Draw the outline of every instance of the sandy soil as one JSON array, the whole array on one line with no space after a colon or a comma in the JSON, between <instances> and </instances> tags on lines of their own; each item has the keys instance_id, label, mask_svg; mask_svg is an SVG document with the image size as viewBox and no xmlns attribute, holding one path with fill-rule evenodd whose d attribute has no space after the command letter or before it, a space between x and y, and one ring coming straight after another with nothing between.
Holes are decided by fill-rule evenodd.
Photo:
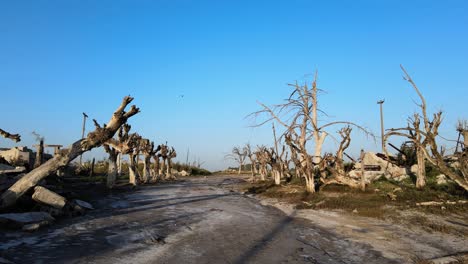
<instances>
[{"instance_id":1,"label":"sandy soil","mask_svg":"<svg viewBox=\"0 0 468 264\"><path fill-rule=\"evenodd\" d=\"M408 263L410 257L420 254L436 257L468 250L465 236L447 242L445 237L428 236L416 230L406 230L373 220L342 216L338 213L307 210L296 211L289 205L245 195L232 190L241 179L224 176L213 176L205 178L188 178L183 182L141 187L136 191L129 193L118 193L93 202L97 209L82 217L61 220L52 226L33 234L14 231L0 231L0 264L2 259L18 263L228 263ZM395 236L403 238L395 242Z\"/></svg>"}]
</instances>

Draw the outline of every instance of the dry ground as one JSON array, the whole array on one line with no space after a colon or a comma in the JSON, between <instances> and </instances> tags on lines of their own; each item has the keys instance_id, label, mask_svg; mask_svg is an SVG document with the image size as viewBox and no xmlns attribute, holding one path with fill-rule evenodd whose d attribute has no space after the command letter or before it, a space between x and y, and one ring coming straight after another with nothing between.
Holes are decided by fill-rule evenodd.
<instances>
[{"instance_id":1,"label":"dry ground","mask_svg":"<svg viewBox=\"0 0 468 264\"><path fill-rule=\"evenodd\" d=\"M468 251L465 233L458 235L447 233L430 233L420 229L411 229L374 218L366 218L341 212L309 209L299 210L292 204L250 194L245 194L240 190L247 186L243 177L221 176L186 178L182 181L152 186L144 186L132 192L114 193L92 201L97 209L82 217L59 220L55 225L32 234L15 231L0 231L0 263L6 260L17 263L229 263L410 263L418 257L436 258ZM452 219L461 226L460 230L466 231L466 219Z\"/></svg>"}]
</instances>

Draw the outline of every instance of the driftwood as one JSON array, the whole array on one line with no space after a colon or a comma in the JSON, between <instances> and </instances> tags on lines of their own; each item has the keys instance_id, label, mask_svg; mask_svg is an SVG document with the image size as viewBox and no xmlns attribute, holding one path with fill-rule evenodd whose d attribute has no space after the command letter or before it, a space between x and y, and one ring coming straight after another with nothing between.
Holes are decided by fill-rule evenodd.
<instances>
[{"instance_id":1,"label":"driftwood","mask_svg":"<svg viewBox=\"0 0 468 264\"><path fill-rule=\"evenodd\" d=\"M452 202L451 201L443 202L430 201L426 202L416 203L417 206L438 206L447 204L447 205L464 204L468 203L468 201L461 200Z\"/></svg>"},{"instance_id":2,"label":"driftwood","mask_svg":"<svg viewBox=\"0 0 468 264\"><path fill-rule=\"evenodd\" d=\"M61 150L60 154L57 155L39 167L30 172L20 179L1 196L0 201L0 210L14 205L19 197L38 184L43 179L52 174L54 174L61 168L65 167L73 160L83 153L100 146L105 142L114 136L114 135L121 126L127 122L128 118L138 113L139 109L135 106L132 106L128 112L125 112L125 108L133 101L132 97L127 96L116 110L111 119L104 127L97 127L94 131L89 133L86 138L78 140L66 149Z\"/></svg>"},{"instance_id":3,"label":"driftwood","mask_svg":"<svg viewBox=\"0 0 468 264\"><path fill-rule=\"evenodd\" d=\"M8 132L1 129L0 130L0 136L2 136L2 137L10 139L16 142L20 142L21 140L21 136L18 134L12 134Z\"/></svg>"}]
</instances>

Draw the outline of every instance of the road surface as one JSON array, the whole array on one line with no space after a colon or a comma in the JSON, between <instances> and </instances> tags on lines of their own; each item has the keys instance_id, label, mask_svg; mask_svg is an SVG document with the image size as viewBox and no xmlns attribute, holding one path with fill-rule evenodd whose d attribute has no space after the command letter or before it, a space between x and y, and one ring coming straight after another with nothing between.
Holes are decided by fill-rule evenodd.
<instances>
[{"instance_id":1,"label":"road surface","mask_svg":"<svg viewBox=\"0 0 468 264\"><path fill-rule=\"evenodd\" d=\"M56 224L36 233L8 232L0 240L0 256L14 263L152 263L338 263L399 263L394 260L386 259L369 245L350 241L331 230L324 230L307 220L288 215L273 207L261 205L257 199L230 190L230 186L240 180L227 176L213 176L205 178L188 178L184 181L153 186L143 186L134 192L111 195L94 202L96 209L81 217L61 220Z\"/></svg>"}]
</instances>

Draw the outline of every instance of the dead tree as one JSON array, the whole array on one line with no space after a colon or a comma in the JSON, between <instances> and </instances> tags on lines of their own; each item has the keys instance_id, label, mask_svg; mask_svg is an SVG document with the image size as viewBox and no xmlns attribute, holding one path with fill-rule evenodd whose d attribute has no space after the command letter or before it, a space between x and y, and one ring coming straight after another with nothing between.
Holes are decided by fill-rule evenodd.
<instances>
[{"instance_id":1,"label":"dead tree","mask_svg":"<svg viewBox=\"0 0 468 264\"><path fill-rule=\"evenodd\" d=\"M62 149L59 155L57 155L39 167L33 170L24 176L6 191L2 195L0 199L1 203L0 208L5 208L14 205L19 197L38 184L43 179L52 174L54 174L60 169L66 166L81 154L101 145L114 136L118 129L132 116L138 113L139 109L133 105L128 112L125 112L125 108L133 101L132 97L126 96L121 104L114 113L110 121L102 127L97 127L94 131L89 133L86 138L78 140L66 149Z\"/></svg>"},{"instance_id":2,"label":"dead tree","mask_svg":"<svg viewBox=\"0 0 468 264\"><path fill-rule=\"evenodd\" d=\"M107 175L107 179L106 184L108 188L112 188L114 185L116 180L117 172L117 161L119 154L119 152L114 148L106 144L103 145L103 146L105 150L109 155L109 163Z\"/></svg>"},{"instance_id":3,"label":"dead tree","mask_svg":"<svg viewBox=\"0 0 468 264\"><path fill-rule=\"evenodd\" d=\"M280 185L281 183L281 179L283 179L285 174L285 163L283 160L285 153L285 146L283 146L281 154L278 154L274 148L269 148L271 149L266 151L266 152L268 159L268 164L270 165L272 174L275 184L276 185Z\"/></svg>"},{"instance_id":4,"label":"dead tree","mask_svg":"<svg viewBox=\"0 0 468 264\"><path fill-rule=\"evenodd\" d=\"M161 151L161 145L158 145L157 149L156 150L154 156L153 154L154 166L152 180L154 182L156 182L158 179L160 175L160 158L161 154L156 152Z\"/></svg>"},{"instance_id":5,"label":"dead tree","mask_svg":"<svg viewBox=\"0 0 468 264\"><path fill-rule=\"evenodd\" d=\"M368 135L374 136L362 127L347 121L337 121L324 124L319 124L318 117L319 113L323 113L318 107L318 92L320 91L317 86L317 72L310 88L307 84L301 85L297 83L292 85L293 91L283 104L277 105L272 108L260 103L263 109L252 114L255 117L261 114L267 114L269 118L256 126L260 126L274 120L285 128L283 135L289 135L289 140L288 144L291 150L291 156L296 165L300 168L295 171L306 179L306 190L309 192L315 192L315 173L318 169L317 167L322 159L322 147L328 135L327 128L334 125L343 124L354 126L365 132ZM310 140L313 140L314 146L313 155L308 154L307 145ZM283 120L291 120L290 123Z\"/></svg>"},{"instance_id":6,"label":"dead tree","mask_svg":"<svg viewBox=\"0 0 468 264\"><path fill-rule=\"evenodd\" d=\"M246 151L248 159L249 158L251 165L252 180L254 180L256 173L257 175L257 170L256 163L257 163L255 154L252 150L251 145L248 143L247 143L244 148Z\"/></svg>"},{"instance_id":7,"label":"dead tree","mask_svg":"<svg viewBox=\"0 0 468 264\"><path fill-rule=\"evenodd\" d=\"M131 127L129 124L124 124L119 132L118 136L118 140L112 138L105 142L105 144L115 149L122 155L129 155L129 167L128 165L129 173L129 183L134 185L138 185L138 171L136 161L136 154L140 144L141 136L136 133L129 134Z\"/></svg>"},{"instance_id":8,"label":"dead tree","mask_svg":"<svg viewBox=\"0 0 468 264\"><path fill-rule=\"evenodd\" d=\"M167 166L166 175L166 179L175 179L177 178L173 175L172 174L172 159L176 158L177 156L177 154L174 148L172 146L171 148L168 152L167 157Z\"/></svg>"},{"instance_id":9,"label":"dead tree","mask_svg":"<svg viewBox=\"0 0 468 264\"><path fill-rule=\"evenodd\" d=\"M144 156L144 164L143 171L142 180L144 183L148 183L150 179L151 171L151 157L153 157L155 153L154 144L154 142L153 142L148 139L142 139L141 144L141 149L142 153Z\"/></svg>"},{"instance_id":10,"label":"dead tree","mask_svg":"<svg viewBox=\"0 0 468 264\"><path fill-rule=\"evenodd\" d=\"M352 130L350 126L347 126L338 131L341 137L341 141L338 149L335 156L331 154L325 156L325 157L321 162L319 166L320 170L320 180L322 183L321 189L327 185L332 184L345 185L354 188L361 188L361 190L365 190L365 182L364 167L363 162L364 158L363 151L361 151L361 177L360 181L354 179L350 177L345 170L344 166L343 157L345 151L349 146L351 141L351 137L350 135Z\"/></svg>"},{"instance_id":11,"label":"dead tree","mask_svg":"<svg viewBox=\"0 0 468 264\"><path fill-rule=\"evenodd\" d=\"M239 147L235 146L231 151L231 153L226 155L225 158L233 160L239 164L238 174L241 174L242 168L244 164L245 160L247 156L247 150L244 148Z\"/></svg>"},{"instance_id":12,"label":"dead tree","mask_svg":"<svg viewBox=\"0 0 468 264\"><path fill-rule=\"evenodd\" d=\"M0 129L0 135L5 138L10 139L16 142L20 142L21 140L21 136L18 134L12 134L4 130Z\"/></svg>"},{"instance_id":13,"label":"dead tree","mask_svg":"<svg viewBox=\"0 0 468 264\"><path fill-rule=\"evenodd\" d=\"M268 156L267 149L265 146L257 146L257 150L255 151L255 155L259 164L259 172L261 180L261 181L265 181L268 173L267 167L269 158Z\"/></svg>"},{"instance_id":14,"label":"dead tree","mask_svg":"<svg viewBox=\"0 0 468 264\"><path fill-rule=\"evenodd\" d=\"M419 106L421 113L414 114L413 118L409 118L408 126L404 128L399 128L389 129L385 136L386 139L391 136L399 136L408 138L414 143L417 150L418 168L417 182L416 184L419 189L425 186L425 158L434 165L444 174L460 186L466 190L468 190L468 182L466 178L462 176L447 165L439 148L436 141L439 127L442 121L442 112L440 111L432 115L434 116L430 119L427 113L427 107L425 99L415 83L405 69L401 66L400 66L404 74L404 79L410 83L422 102L417 106ZM422 125L421 122L421 116L422 118Z\"/></svg>"},{"instance_id":15,"label":"dead tree","mask_svg":"<svg viewBox=\"0 0 468 264\"><path fill-rule=\"evenodd\" d=\"M160 147L160 152L159 157L161 157L162 161L162 163L159 169L159 173L160 175L164 175L164 179L167 175L165 175L164 171L167 170L167 163L166 163L168 156L169 152L169 148L168 148L167 144L161 144Z\"/></svg>"}]
</instances>

